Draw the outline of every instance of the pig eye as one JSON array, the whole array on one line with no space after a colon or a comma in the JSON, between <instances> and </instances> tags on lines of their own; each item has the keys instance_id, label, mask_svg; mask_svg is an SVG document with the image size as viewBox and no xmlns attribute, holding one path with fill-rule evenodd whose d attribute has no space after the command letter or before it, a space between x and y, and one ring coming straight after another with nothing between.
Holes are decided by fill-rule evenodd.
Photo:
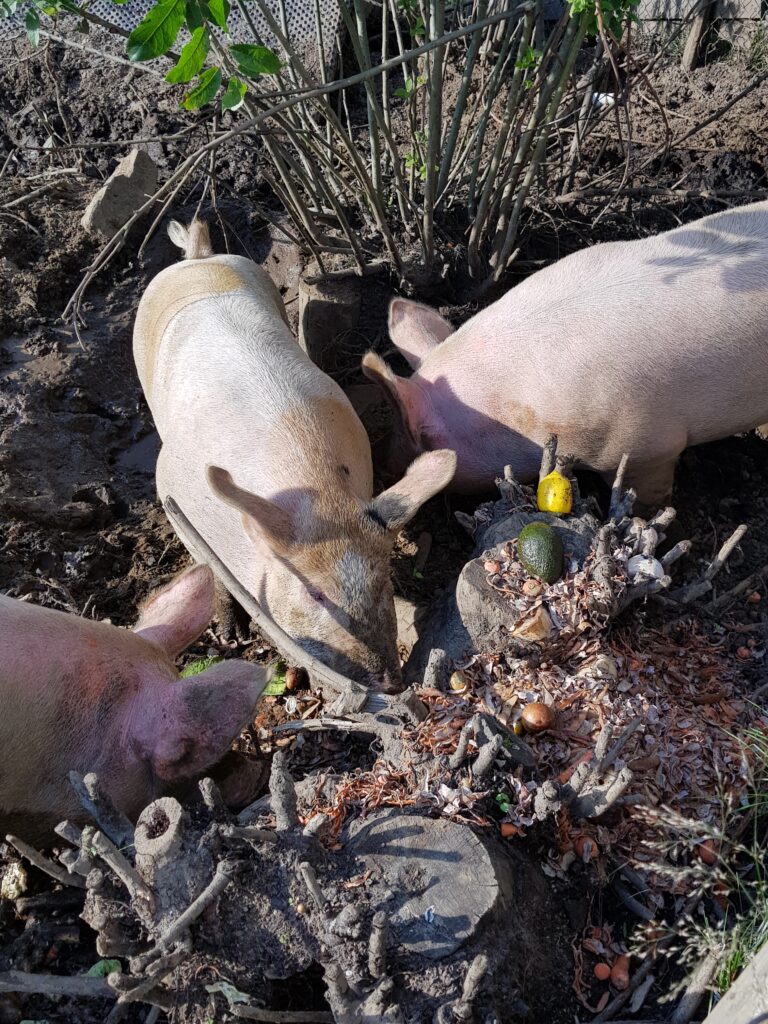
<instances>
[{"instance_id":1,"label":"pig eye","mask_svg":"<svg viewBox=\"0 0 768 1024\"><path fill-rule=\"evenodd\" d=\"M322 604L325 600L325 594L320 590L316 588L311 586L307 586L307 590L312 600L318 603Z\"/></svg>"}]
</instances>

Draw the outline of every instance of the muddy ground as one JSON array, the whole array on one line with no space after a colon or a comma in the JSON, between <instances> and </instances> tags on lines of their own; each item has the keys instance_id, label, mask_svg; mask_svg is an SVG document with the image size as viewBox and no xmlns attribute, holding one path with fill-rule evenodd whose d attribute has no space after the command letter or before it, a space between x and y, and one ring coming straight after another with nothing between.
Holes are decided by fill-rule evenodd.
<instances>
[{"instance_id":1,"label":"muddy ground","mask_svg":"<svg viewBox=\"0 0 768 1024\"><path fill-rule=\"evenodd\" d=\"M118 140L143 139L165 177L190 141L164 138L190 128L189 139L200 141L207 129L177 109L177 94L156 77L118 64L109 65L106 87L104 65L93 56L53 44L33 54L24 39L5 39L0 46L0 460L0 591L124 625L134 620L136 605L150 588L185 566L187 558L158 505L152 477L158 442L134 372L131 350L132 319L147 280L176 256L162 230L150 241L142 258L136 257L145 224L88 292L80 340L60 317L68 299L100 246L80 228L79 219L89 198L125 150L110 145ZM763 83L728 113L662 160L654 160L631 184L728 193L721 198L651 197L559 204L542 200L528 226L516 278L535 267L596 240L638 237L768 193L768 83ZM723 589L768 562L768 446L752 436L731 439L686 452L679 470L675 498L684 534L696 542L688 573L710 557L738 523L750 524L749 534L721 580ZM300 257L263 218L279 212L273 197L259 183L257 153L242 142L223 155L215 169L218 213L212 217L214 241L263 261L277 281L294 322L297 316ZM438 497L406 531L395 563L396 591L424 605L455 577L472 546L451 513L457 508L471 511L472 503ZM743 57L729 57L684 77L675 65L655 71L651 79L673 128L702 121L748 83L754 70ZM66 939L55 939L56 921L16 921L7 905L0 907L0 965L73 972L89 967L97 958L84 924ZM358 357L370 346L386 352L385 309L394 285L379 277L366 287L365 315L359 329L339 340L338 378L345 388L363 384ZM764 602L734 604L721 622L704 624L734 653L748 635L751 656L741 662L746 693L763 684L765 672L762 655L768 634ZM103 1020L103 1007L30 998L22 1004L0 1003L0 1021L33 1017L53 1022ZM663 121L649 93L641 89L634 109L634 151L653 153L663 141ZM472 283L458 278L426 297L459 324L493 295L478 300ZM609 120L599 137L592 138L585 154L592 175L612 169L623 159ZM184 220L201 201L209 215L212 192L199 178L179 193L171 213ZM413 576L415 541L425 530L432 535L432 552L418 577ZM385 433L378 409L366 411L375 441ZM553 1007L549 1020L572 1019L575 1007ZM212 630L191 654L199 654L218 643ZM268 646L257 640L246 656L269 657ZM569 897L582 909L586 899L577 886Z\"/></svg>"}]
</instances>

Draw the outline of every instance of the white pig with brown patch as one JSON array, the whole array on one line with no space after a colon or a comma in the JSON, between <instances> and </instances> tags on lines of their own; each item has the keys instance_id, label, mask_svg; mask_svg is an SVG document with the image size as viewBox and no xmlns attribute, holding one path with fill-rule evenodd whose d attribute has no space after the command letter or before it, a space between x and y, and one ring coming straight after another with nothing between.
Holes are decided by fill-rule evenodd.
<instances>
[{"instance_id":1,"label":"white pig with brown patch","mask_svg":"<svg viewBox=\"0 0 768 1024\"><path fill-rule=\"evenodd\" d=\"M148 599L133 631L0 595L0 837L9 832L31 841L51 841L55 824L66 818L81 820L84 812L68 781L69 772L97 773L102 788L120 810L132 818L160 794L209 769L227 755L233 740L247 723L269 676L265 668L235 660L224 661L182 681L173 660L207 628L213 613L214 579L209 568L197 565Z\"/></svg>"},{"instance_id":2,"label":"white pig with brown patch","mask_svg":"<svg viewBox=\"0 0 768 1024\"><path fill-rule=\"evenodd\" d=\"M168 230L173 241L182 248L187 259L162 271L150 284L140 303L134 333L134 353L139 376L163 444L156 469L159 498L174 497L190 522L243 586L291 637L329 666L363 683L399 689L400 671L389 560L395 536L425 502L450 482L456 459L450 451L433 451L418 458L399 482L374 500L370 446L366 431L340 387L310 361L292 336L278 290L264 270L245 257L212 254L207 227L196 220L188 229L174 221ZM192 555L203 561L192 537L180 537Z\"/></svg>"},{"instance_id":3,"label":"white pig with brown patch","mask_svg":"<svg viewBox=\"0 0 768 1024\"><path fill-rule=\"evenodd\" d=\"M451 448L459 459L452 487L468 493L488 490L507 463L522 482L533 479L538 471L543 442L556 432L560 450L575 454L582 464L611 478L624 452L630 456L628 479L643 505L660 505L670 496L677 459L685 448L756 428L768 422L768 201L719 213L648 239L594 245L534 274L456 330L434 310L400 298L391 302L389 319L391 339L415 370L410 378L398 377L375 352L364 356L364 371L386 390L403 428L395 443L395 453L411 458L426 449Z\"/></svg>"}]
</instances>

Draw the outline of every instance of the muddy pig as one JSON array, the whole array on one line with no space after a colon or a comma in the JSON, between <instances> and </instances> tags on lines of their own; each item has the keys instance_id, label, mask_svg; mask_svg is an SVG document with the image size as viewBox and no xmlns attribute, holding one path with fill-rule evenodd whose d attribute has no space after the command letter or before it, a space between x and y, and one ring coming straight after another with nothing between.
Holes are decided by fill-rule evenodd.
<instances>
[{"instance_id":1,"label":"muddy pig","mask_svg":"<svg viewBox=\"0 0 768 1024\"><path fill-rule=\"evenodd\" d=\"M173 660L203 632L213 615L214 581L209 568L197 565L148 598L132 631L0 595L0 837L9 832L34 841L50 840L53 827L64 818L82 819L82 809L69 784L68 772L96 772L107 795L131 818L162 792L209 769L227 754L232 741L246 723L269 677L266 668L234 660L221 662L188 679L180 680Z\"/></svg>"},{"instance_id":2,"label":"muddy pig","mask_svg":"<svg viewBox=\"0 0 768 1024\"><path fill-rule=\"evenodd\" d=\"M134 353L140 379L162 441L156 472L160 499L171 495L196 529L243 586L306 651L356 680L391 690L399 688L400 673L389 559L395 536L425 502L450 482L456 459L450 451L433 451L418 458L399 482L373 500L370 444L364 428L340 387L312 363L292 336L279 292L265 271L246 257L212 254L207 226L195 220L188 229L174 221L168 231L187 259L164 270L151 282L140 303L134 333ZM192 537L180 538L197 560L204 561Z\"/></svg>"},{"instance_id":3,"label":"muddy pig","mask_svg":"<svg viewBox=\"0 0 768 1024\"><path fill-rule=\"evenodd\" d=\"M582 464L611 477L624 451L630 455L629 479L644 506L663 504L671 492L677 458L686 447L757 428L768 420L768 201L721 212L652 238L594 245L532 275L455 331L435 310L399 298L390 303L390 337L415 371L410 378L398 377L374 352L364 356L364 371L387 391L403 430L397 446L410 457L433 448L454 448L459 459L452 487L465 493L487 490L507 463L522 482L532 479L538 471L542 444L552 432L559 435L559 450L576 454Z\"/></svg>"}]
</instances>

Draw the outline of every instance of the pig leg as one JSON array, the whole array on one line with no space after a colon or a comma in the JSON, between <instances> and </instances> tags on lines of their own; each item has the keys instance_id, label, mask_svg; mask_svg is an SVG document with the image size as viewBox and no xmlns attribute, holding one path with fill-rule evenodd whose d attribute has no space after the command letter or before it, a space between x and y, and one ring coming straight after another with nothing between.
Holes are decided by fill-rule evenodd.
<instances>
[{"instance_id":1,"label":"pig leg","mask_svg":"<svg viewBox=\"0 0 768 1024\"><path fill-rule=\"evenodd\" d=\"M639 466L630 470L625 479L625 487L632 487L638 496L634 507L637 512L657 510L667 504L672 494L676 466L679 453L665 460Z\"/></svg>"},{"instance_id":2,"label":"pig leg","mask_svg":"<svg viewBox=\"0 0 768 1024\"><path fill-rule=\"evenodd\" d=\"M214 617L218 624L220 634L227 640L235 640L239 643L245 643L251 639L250 630L250 618L221 582L216 579L215 584Z\"/></svg>"},{"instance_id":3,"label":"pig leg","mask_svg":"<svg viewBox=\"0 0 768 1024\"><path fill-rule=\"evenodd\" d=\"M764 423L759 425L755 428L755 433L763 440L768 440L768 423Z\"/></svg>"}]
</instances>

